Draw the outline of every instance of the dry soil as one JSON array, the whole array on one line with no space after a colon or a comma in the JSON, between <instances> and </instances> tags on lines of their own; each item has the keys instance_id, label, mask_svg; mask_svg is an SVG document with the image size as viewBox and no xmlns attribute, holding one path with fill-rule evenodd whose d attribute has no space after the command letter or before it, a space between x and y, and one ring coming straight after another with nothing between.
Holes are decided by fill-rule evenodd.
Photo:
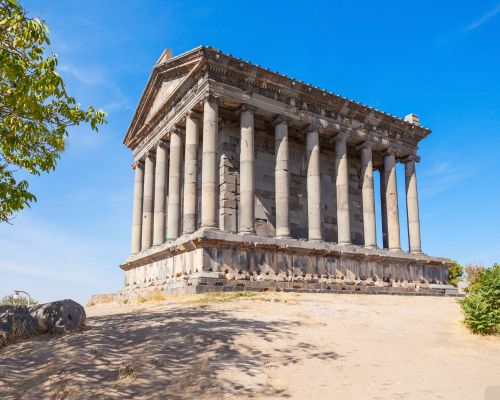
<instances>
[{"instance_id":1,"label":"dry soil","mask_svg":"<svg viewBox=\"0 0 500 400\"><path fill-rule=\"evenodd\" d=\"M0 398L52 399L244 399L248 398L297 399L484 399L486 389L500 394L500 338L471 335L462 325L460 308L455 298L353 295L264 293L260 294L199 295L173 298L166 301L133 305L106 304L87 308L87 327L84 332L58 336L48 335L0 349Z\"/></svg>"}]
</instances>

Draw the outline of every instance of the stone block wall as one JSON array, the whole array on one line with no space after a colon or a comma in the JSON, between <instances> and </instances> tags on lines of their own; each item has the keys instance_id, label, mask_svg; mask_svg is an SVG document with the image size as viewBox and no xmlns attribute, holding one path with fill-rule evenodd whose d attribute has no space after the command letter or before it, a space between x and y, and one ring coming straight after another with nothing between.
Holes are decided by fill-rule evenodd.
<instances>
[{"instance_id":1,"label":"stone block wall","mask_svg":"<svg viewBox=\"0 0 500 400\"><path fill-rule=\"evenodd\" d=\"M153 250L137 264L125 267L125 286L120 295L125 299L157 289L166 294L187 293L220 290L291 290L324 291L349 290L376 293L416 293L428 290L434 285L444 292L454 289L447 285L449 261L426 256L376 249L359 253L354 246L340 246L332 244L308 242L292 239L279 239L245 236L210 230L207 234L197 233L189 237L179 238L176 242L166 245L161 249Z\"/></svg>"},{"instance_id":2,"label":"stone block wall","mask_svg":"<svg viewBox=\"0 0 500 400\"><path fill-rule=\"evenodd\" d=\"M238 126L223 126L219 132L219 225L222 231L239 232L239 170L240 134ZM274 131L270 130L255 129L255 225L256 233L261 236L275 236L275 154ZM308 239L307 205L307 160L305 143L299 132L294 132L289 135L290 194L290 228L292 237L298 239ZM334 143L321 141L321 202L324 240L328 242L337 242L336 198L334 152ZM349 171L350 185L349 189L351 212L351 238L353 244L363 245L363 221L360 176L360 160L355 149L349 155ZM198 181L199 201L199 209L201 209L201 173L199 173ZM200 142L199 165L201 166L202 145Z\"/></svg>"}]
</instances>

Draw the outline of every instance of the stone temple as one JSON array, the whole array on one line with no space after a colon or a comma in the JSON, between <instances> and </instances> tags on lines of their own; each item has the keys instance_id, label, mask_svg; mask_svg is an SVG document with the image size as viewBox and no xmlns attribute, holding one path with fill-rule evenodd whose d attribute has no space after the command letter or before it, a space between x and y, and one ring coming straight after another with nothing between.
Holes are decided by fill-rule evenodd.
<instances>
[{"instance_id":1,"label":"stone temple","mask_svg":"<svg viewBox=\"0 0 500 400\"><path fill-rule=\"evenodd\" d=\"M199 47L175 57L167 48L154 67L123 143L132 150L135 173L131 254L121 267L125 272L125 285L119 295L130 297L151 290L159 290L166 294L240 290L294 290L299 291L434 294L455 294L448 281L449 259L432 257L422 253L416 173L418 143L431 132L421 126L417 115L409 114L404 120L235 57L210 47ZM398 190L405 190L409 249L401 249ZM406 188L397 188L396 163L404 164ZM381 221L382 239L378 248L376 221ZM376 207L375 192L381 194ZM373 179L376 171L381 179Z\"/></svg>"}]
</instances>

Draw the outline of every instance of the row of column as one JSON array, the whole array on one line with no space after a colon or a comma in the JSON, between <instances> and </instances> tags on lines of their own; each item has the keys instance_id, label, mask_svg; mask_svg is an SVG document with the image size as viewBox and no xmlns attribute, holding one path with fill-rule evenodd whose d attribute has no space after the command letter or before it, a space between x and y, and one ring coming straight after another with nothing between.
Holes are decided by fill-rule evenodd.
<instances>
[{"instance_id":1,"label":"row of column","mask_svg":"<svg viewBox=\"0 0 500 400\"><path fill-rule=\"evenodd\" d=\"M132 239L132 255L180 236L182 136L180 128L174 127L170 133L170 142L160 142L155 152L150 152L143 162L135 164L135 179ZM217 151L218 145L218 103L216 98L208 95L204 101L203 118L201 227L207 229L217 229L218 173ZM255 196L254 107L244 104L240 113L240 234L255 233ZM279 115L275 120L275 168L276 236L282 238L290 237L288 119ZM186 117L186 125L184 153L183 224L183 234L195 232L196 225L198 157L200 116L192 110ZM400 236L395 153L389 149L384 156L384 165L381 171L381 195L383 240L384 248L400 250ZM307 134L307 164L308 232L309 240L322 240L320 163L319 126L310 125ZM334 137L336 184L338 244L351 244L349 186L349 173L347 153L347 133L339 133ZM365 247L376 248L375 202L373 174L372 143L367 141L360 145L363 216ZM421 252L418 201L415 168L416 155L405 158L408 229L410 252ZM168 198L166 191L168 175Z\"/></svg>"},{"instance_id":2,"label":"row of column","mask_svg":"<svg viewBox=\"0 0 500 400\"><path fill-rule=\"evenodd\" d=\"M188 234L196 231L198 157L200 117L197 112L191 110L186 117L184 152L184 176L181 180L182 162L182 130L176 126L170 129L170 142L160 141L156 149L148 153L144 162L134 163L135 173L132 241L131 252L135 254L152 246L162 245L166 240L174 240L180 236L181 200L181 193L183 193L182 234ZM202 177L201 226L208 229L217 228L216 202L218 198L217 181L218 167L217 158L218 136L218 101L212 96L207 96L204 101L203 124ZM168 181L168 197L166 190ZM185 185L181 189L181 182Z\"/></svg>"}]
</instances>

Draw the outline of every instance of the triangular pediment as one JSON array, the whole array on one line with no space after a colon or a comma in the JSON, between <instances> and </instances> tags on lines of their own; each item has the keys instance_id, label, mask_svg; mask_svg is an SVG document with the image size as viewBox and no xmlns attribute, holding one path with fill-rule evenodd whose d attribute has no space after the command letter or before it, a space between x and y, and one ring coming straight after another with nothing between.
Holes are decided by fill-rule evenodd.
<instances>
[{"instance_id":1,"label":"triangular pediment","mask_svg":"<svg viewBox=\"0 0 500 400\"><path fill-rule=\"evenodd\" d=\"M136 135L142 128L153 120L158 117L158 113L163 113L169 100L173 96L175 96L177 91L183 90L182 85L186 86L190 75L200 63L203 58L203 48L200 47L176 57L171 58L169 53L167 58L164 52L155 66L147 83L126 135L123 142L128 146L134 146Z\"/></svg>"},{"instance_id":2,"label":"triangular pediment","mask_svg":"<svg viewBox=\"0 0 500 400\"><path fill-rule=\"evenodd\" d=\"M181 83L188 73L173 77L170 79L165 80L161 82L154 98L148 111L146 115L145 122L148 122L151 118L158 110L161 106L169 97Z\"/></svg>"}]
</instances>

